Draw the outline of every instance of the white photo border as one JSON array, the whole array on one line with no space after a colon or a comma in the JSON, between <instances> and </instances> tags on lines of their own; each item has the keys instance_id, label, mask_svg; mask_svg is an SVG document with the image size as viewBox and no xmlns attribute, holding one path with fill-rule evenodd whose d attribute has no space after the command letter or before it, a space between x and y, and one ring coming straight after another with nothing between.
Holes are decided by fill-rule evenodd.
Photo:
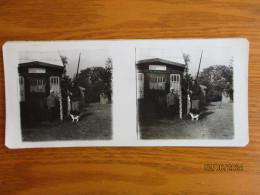
<instances>
[{"instance_id":1,"label":"white photo border","mask_svg":"<svg viewBox=\"0 0 260 195\"><path fill-rule=\"evenodd\" d=\"M3 47L5 82L6 120L6 126L5 143L8 148L30 148L53 147L114 146L213 146L229 146L241 147L246 146L249 142L248 115L248 69L249 43L247 39L237 38L227 38L225 39L185 39L129 40L75 41L47 41L29 42L31 41L6 42ZM137 112L136 101L136 81L135 58L135 48L147 47L165 48L172 49L170 48L210 47L231 47L233 52L232 54L235 60L233 80L234 94L234 101L233 105L234 113L234 138L226 140L220 139L188 139L146 140L138 139L137 130L137 120L136 116ZM32 142L22 141L20 121L19 91L18 72L18 55L19 51L44 51L52 51L65 50L67 49L71 50L98 49L109 49L113 60L113 109L112 113L113 135L112 140L95 140L77 141L73 140L69 141L46 141Z\"/></svg>"}]
</instances>

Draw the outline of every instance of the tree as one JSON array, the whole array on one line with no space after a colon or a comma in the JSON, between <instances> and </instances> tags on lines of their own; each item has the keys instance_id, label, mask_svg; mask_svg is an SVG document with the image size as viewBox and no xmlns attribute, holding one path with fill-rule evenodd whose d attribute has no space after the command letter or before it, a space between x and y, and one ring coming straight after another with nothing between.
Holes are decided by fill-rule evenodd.
<instances>
[{"instance_id":1,"label":"tree","mask_svg":"<svg viewBox=\"0 0 260 195\"><path fill-rule=\"evenodd\" d=\"M220 101L222 96L222 92L226 89L228 82L232 87L233 81L233 66L218 65L214 65L207 68L203 69L203 71L199 74L198 83L207 87L207 99L210 101ZM229 97L233 97L231 93Z\"/></svg>"},{"instance_id":2,"label":"tree","mask_svg":"<svg viewBox=\"0 0 260 195\"><path fill-rule=\"evenodd\" d=\"M60 55L61 60L63 64L63 72L62 72L60 84L61 88L62 100L63 110L63 114L66 115L68 114L68 109L67 111L68 106L68 102L67 98L68 94L68 87L71 83L71 79L67 74L67 69L66 69L69 64L68 63L68 58L65 56Z\"/></svg>"},{"instance_id":3,"label":"tree","mask_svg":"<svg viewBox=\"0 0 260 195\"><path fill-rule=\"evenodd\" d=\"M78 76L78 84L86 89L86 92L85 97L87 102L98 102L100 97L100 94L103 93L107 96L110 101L111 101L112 87L112 59L108 58L106 62L105 67L92 67L81 70Z\"/></svg>"},{"instance_id":4,"label":"tree","mask_svg":"<svg viewBox=\"0 0 260 195\"><path fill-rule=\"evenodd\" d=\"M190 73L189 72L189 65L191 61L191 58L189 54L183 53L182 53L185 64L185 67L183 77L183 85L185 89L188 89L191 81L192 79L192 77Z\"/></svg>"},{"instance_id":5,"label":"tree","mask_svg":"<svg viewBox=\"0 0 260 195\"><path fill-rule=\"evenodd\" d=\"M190 62L191 58L190 55L185 53L181 53L183 54L183 57L185 64L187 67L188 69L188 66L191 61Z\"/></svg>"},{"instance_id":6,"label":"tree","mask_svg":"<svg viewBox=\"0 0 260 195\"><path fill-rule=\"evenodd\" d=\"M67 72L66 67L67 69L68 63L68 58L65 56L60 55L61 60L64 68L62 73L62 77L65 77Z\"/></svg>"},{"instance_id":7,"label":"tree","mask_svg":"<svg viewBox=\"0 0 260 195\"><path fill-rule=\"evenodd\" d=\"M69 64L68 63L68 58L65 56L60 55L61 60L64 68L63 69L62 75L61 78L62 85L67 87L68 84L71 83L71 79L67 74L67 69L66 69Z\"/></svg>"},{"instance_id":8,"label":"tree","mask_svg":"<svg viewBox=\"0 0 260 195\"><path fill-rule=\"evenodd\" d=\"M106 61L105 71L104 80L103 79L105 86L104 84L105 89L104 91L108 98L111 103L112 99L111 100L112 93L112 76L113 66L112 59L110 56Z\"/></svg>"}]
</instances>

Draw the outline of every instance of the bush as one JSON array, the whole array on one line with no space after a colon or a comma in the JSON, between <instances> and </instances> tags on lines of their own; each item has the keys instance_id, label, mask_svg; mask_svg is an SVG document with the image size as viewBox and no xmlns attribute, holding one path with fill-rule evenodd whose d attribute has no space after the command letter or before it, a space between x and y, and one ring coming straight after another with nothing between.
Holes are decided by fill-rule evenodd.
<instances>
[{"instance_id":1,"label":"bush","mask_svg":"<svg viewBox=\"0 0 260 195\"><path fill-rule=\"evenodd\" d=\"M222 92L214 90L215 89L212 89L208 91L207 94L207 101L210 101L215 102L216 101L220 101L222 97Z\"/></svg>"},{"instance_id":2,"label":"bush","mask_svg":"<svg viewBox=\"0 0 260 195\"><path fill-rule=\"evenodd\" d=\"M230 66L220 65L213 65L215 66L210 66L207 68L203 69L203 71L199 74L198 83L207 87L207 100L210 101L220 101L222 98L222 93L225 91L229 91L231 97L232 96L233 97L231 93L233 93L232 82L233 84L233 68L230 64Z\"/></svg>"}]
</instances>

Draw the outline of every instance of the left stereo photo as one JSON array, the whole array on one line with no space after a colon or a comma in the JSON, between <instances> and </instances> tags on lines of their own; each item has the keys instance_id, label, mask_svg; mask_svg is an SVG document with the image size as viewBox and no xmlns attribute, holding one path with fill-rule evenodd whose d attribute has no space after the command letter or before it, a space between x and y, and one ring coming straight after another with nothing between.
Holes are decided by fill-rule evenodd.
<instances>
[{"instance_id":1,"label":"left stereo photo","mask_svg":"<svg viewBox=\"0 0 260 195\"><path fill-rule=\"evenodd\" d=\"M18 59L19 91L20 114L22 142L83 140L112 140L112 108L113 100L112 83L113 61L109 53L108 49L75 49L73 50L42 51L36 50L26 50L18 52L19 60Z\"/></svg>"}]
</instances>

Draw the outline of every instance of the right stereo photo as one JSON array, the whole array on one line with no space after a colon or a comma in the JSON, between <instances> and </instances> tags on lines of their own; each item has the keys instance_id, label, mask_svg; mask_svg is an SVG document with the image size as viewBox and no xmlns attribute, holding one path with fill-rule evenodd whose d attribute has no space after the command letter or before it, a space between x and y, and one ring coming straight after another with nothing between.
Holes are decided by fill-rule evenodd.
<instances>
[{"instance_id":1,"label":"right stereo photo","mask_svg":"<svg viewBox=\"0 0 260 195\"><path fill-rule=\"evenodd\" d=\"M234 135L233 114L233 67L236 59L232 55L229 48L217 47L198 48L193 47L184 49L180 48L169 49L165 48L158 48L136 48L136 74L137 84L136 88L137 100L137 130L139 139L147 140L166 139L233 139Z\"/></svg>"}]
</instances>

